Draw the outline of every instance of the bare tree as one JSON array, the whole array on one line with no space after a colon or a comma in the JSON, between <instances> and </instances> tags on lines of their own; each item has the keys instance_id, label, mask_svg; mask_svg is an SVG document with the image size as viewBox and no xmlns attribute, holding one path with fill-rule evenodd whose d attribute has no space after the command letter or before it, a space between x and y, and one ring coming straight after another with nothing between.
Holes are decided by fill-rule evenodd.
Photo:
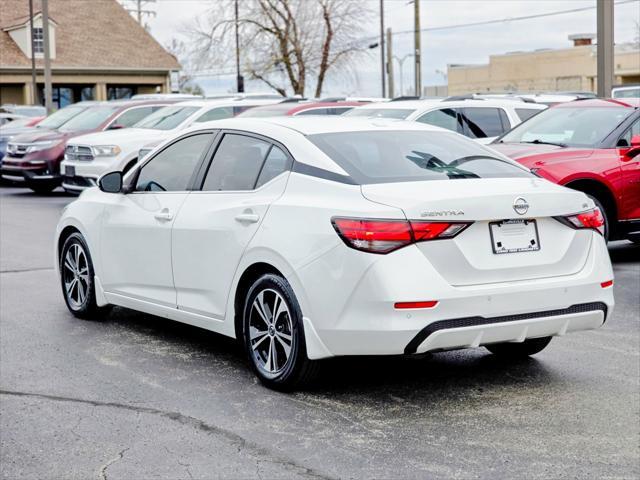
<instances>
[{"instance_id":1,"label":"bare tree","mask_svg":"<svg viewBox=\"0 0 640 480\"><path fill-rule=\"evenodd\" d=\"M315 87L315 96L320 96L328 73L337 66L345 66L358 53L366 48L357 39L370 13L365 2L353 0L254 0L241 2L238 20L240 31L240 43L243 72L252 78L260 80L284 96L288 90L303 96L309 86ZM193 45L194 62L198 69L207 69L214 65L230 72L235 46L233 0L224 0L216 3L205 18L192 24L188 32Z\"/></svg>"},{"instance_id":2,"label":"bare tree","mask_svg":"<svg viewBox=\"0 0 640 480\"><path fill-rule=\"evenodd\" d=\"M169 45L164 48L175 57L183 67L179 73L178 82L179 93L187 93L195 95L205 95L203 90L194 79L190 73L191 67L189 64L190 59L187 53L187 48L183 41L174 38Z\"/></svg>"}]
</instances>

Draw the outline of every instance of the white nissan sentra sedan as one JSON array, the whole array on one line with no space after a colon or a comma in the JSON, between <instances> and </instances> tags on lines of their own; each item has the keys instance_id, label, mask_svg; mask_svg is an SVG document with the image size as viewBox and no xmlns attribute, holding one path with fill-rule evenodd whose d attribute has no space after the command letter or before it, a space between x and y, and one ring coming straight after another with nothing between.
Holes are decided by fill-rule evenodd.
<instances>
[{"instance_id":1,"label":"white nissan sentra sedan","mask_svg":"<svg viewBox=\"0 0 640 480\"><path fill-rule=\"evenodd\" d=\"M405 354L483 346L495 354L513 358L535 354L547 346L553 336L600 327L611 314L613 273L602 233L603 219L593 202L582 193L550 183L507 158L456 133L413 122L348 118L231 119L201 124L160 145L123 177L120 172L110 172L66 208L57 228L56 259L66 306L79 318L95 318L113 304L177 320L242 340L252 367L261 381L272 388L287 389L309 380L323 358L335 356Z\"/></svg>"}]
</instances>

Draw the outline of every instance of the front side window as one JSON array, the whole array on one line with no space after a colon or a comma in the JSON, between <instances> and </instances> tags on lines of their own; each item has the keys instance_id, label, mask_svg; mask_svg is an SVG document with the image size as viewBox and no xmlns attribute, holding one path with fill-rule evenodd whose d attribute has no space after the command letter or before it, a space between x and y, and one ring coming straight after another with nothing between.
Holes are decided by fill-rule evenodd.
<instances>
[{"instance_id":1,"label":"front side window","mask_svg":"<svg viewBox=\"0 0 640 480\"><path fill-rule=\"evenodd\" d=\"M150 107L143 107L133 108L128 110L123 113L112 122L111 126L117 125L124 127L130 127L155 111L158 107Z\"/></svg>"},{"instance_id":2,"label":"front side window","mask_svg":"<svg viewBox=\"0 0 640 480\"><path fill-rule=\"evenodd\" d=\"M108 106L95 106L87 109L70 120L61 126L59 130L63 132L71 132L97 129L101 125L117 112L120 107Z\"/></svg>"},{"instance_id":3,"label":"front side window","mask_svg":"<svg viewBox=\"0 0 640 480\"><path fill-rule=\"evenodd\" d=\"M405 119L416 110L411 109L393 108L355 108L343 114L346 116L374 118L403 119Z\"/></svg>"},{"instance_id":4,"label":"front side window","mask_svg":"<svg viewBox=\"0 0 640 480\"><path fill-rule=\"evenodd\" d=\"M133 127L160 130L170 130L176 128L193 114L199 110L199 107L191 107L169 106L160 109L133 125Z\"/></svg>"},{"instance_id":5,"label":"front side window","mask_svg":"<svg viewBox=\"0 0 640 480\"><path fill-rule=\"evenodd\" d=\"M509 129L509 125L504 125L498 108L481 107L477 108L464 108L461 112L461 118L465 135L471 138L482 138L499 136Z\"/></svg>"},{"instance_id":6,"label":"front side window","mask_svg":"<svg viewBox=\"0 0 640 480\"><path fill-rule=\"evenodd\" d=\"M632 125L620 138L618 142L617 146L622 147L627 147L631 146L631 139L635 136L640 135L640 119L635 121Z\"/></svg>"},{"instance_id":7,"label":"front side window","mask_svg":"<svg viewBox=\"0 0 640 480\"><path fill-rule=\"evenodd\" d=\"M309 135L307 138L348 173L357 184L386 183L412 181L485 178L496 178L535 177L528 170L513 162L497 157L493 151L454 133L435 131L358 131Z\"/></svg>"},{"instance_id":8,"label":"front side window","mask_svg":"<svg viewBox=\"0 0 640 480\"><path fill-rule=\"evenodd\" d=\"M252 137L236 134L225 134L217 149L204 181L202 190L209 191L244 191L254 189L270 145L268 142Z\"/></svg>"},{"instance_id":9,"label":"front side window","mask_svg":"<svg viewBox=\"0 0 640 480\"><path fill-rule=\"evenodd\" d=\"M207 133L189 136L174 143L160 152L141 168L136 184L136 191L153 191L157 192L172 191L186 191L199 161L205 153L212 138L212 134Z\"/></svg>"},{"instance_id":10,"label":"front side window","mask_svg":"<svg viewBox=\"0 0 640 480\"><path fill-rule=\"evenodd\" d=\"M448 108L446 109L435 110L427 113L417 119L418 122L424 123L454 131L459 131L458 118L455 110Z\"/></svg>"},{"instance_id":11,"label":"front side window","mask_svg":"<svg viewBox=\"0 0 640 480\"><path fill-rule=\"evenodd\" d=\"M558 106L547 109L534 116L528 121L517 126L501 138L501 143L545 143L558 144L562 146L594 148L603 140L635 110L621 106L601 107Z\"/></svg>"}]
</instances>

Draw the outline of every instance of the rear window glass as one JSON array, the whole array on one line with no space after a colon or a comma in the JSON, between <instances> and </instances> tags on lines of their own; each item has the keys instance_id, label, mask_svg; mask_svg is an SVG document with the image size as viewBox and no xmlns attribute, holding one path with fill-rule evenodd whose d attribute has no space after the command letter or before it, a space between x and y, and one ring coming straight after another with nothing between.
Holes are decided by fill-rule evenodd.
<instances>
[{"instance_id":1,"label":"rear window glass","mask_svg":"<svg viewBox=\"0 0 640 480\"><path fill-rule=\"evenodd\" d=\"M58 129L63 132L68 132L90 130L96 129L120 109L120 107L108 106L97 106L95 107L91 107L74 117L63 125Z\"/></svg>"},{"instance_id":2,"label":"rear window glass","mask_svg":"<svg viewBox=\"0 0 640 480\"><path fill-rule=\"evenodd\" d=\"M136 128L143 128L159 130L170 130L176 128L184 121L194 113L199 110L199 107L185 107L171 106L162 108L148 116L133 126Z\"/></svg>"},{"instance_id":3,"label":"rear window glass","mask_svg":"<svg viewBox=\"0 0 640 480\"><path fill-rule=\"evenodd\" d=\"M379 131L362 131L311 135L306 137L349 174L355 182L361 184L432 180L492 178L534 177L529 171L518 165L497 157L491 150L453 133L420 131L385 131L383 136Z\"/></svg>"},{"instance_id":4,"label":"rear window glass","mask_svg":"<svg viewBox=\"0 0 640 480\"><path fill-rule=\"evenodd\" d=\"M416 110L412 109L391 108L355 108L343 114L346 116L363 117L374 118L404 119L405 119Z\"/></svg>"}]
</instances>

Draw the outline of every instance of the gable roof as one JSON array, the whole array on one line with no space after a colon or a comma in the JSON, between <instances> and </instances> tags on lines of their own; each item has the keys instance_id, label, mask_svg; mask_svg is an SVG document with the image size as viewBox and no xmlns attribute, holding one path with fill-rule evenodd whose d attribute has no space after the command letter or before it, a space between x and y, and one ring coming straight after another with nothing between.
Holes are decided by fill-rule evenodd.
<instances>
[{"instance_id":1,"label":"gable roof","mask_svg":"<svg viewBox=\"0 0 640 480\"><path fill-rule=\"evenodd\" d=\"M29 15L25 15L23 16L12 20L7 24L0 24L0 28L5 31L8 31L26 26L29 22ZM43 13L39 10L34 12L33 16L34 20L40 18ZM49 15L49 22L57 26L59 24Z\"/></svg>"},{"instance_id":2,"label":"gable roof","mask_svg":"<svg viewBox=\"0 0 640 480\"><path fill-rule=\"evenodd\" d=\"M52 60L52 68L124 69L139 70L157 69L162 70L179 70L180 66L175 57L169 53L115 0L49 0L49 16L51 20L55 19L56 29L56 58ZM30 67L31 61L19 48L7 31L0 30L0 67ZM2 0L0 11L0 27L7 29L29 20L29 2L25 0ZM40 0L34 0L34 17L41 12ZM40 68L43 63L39 58L36 63Z\"/></svg>"}]
</instances>

